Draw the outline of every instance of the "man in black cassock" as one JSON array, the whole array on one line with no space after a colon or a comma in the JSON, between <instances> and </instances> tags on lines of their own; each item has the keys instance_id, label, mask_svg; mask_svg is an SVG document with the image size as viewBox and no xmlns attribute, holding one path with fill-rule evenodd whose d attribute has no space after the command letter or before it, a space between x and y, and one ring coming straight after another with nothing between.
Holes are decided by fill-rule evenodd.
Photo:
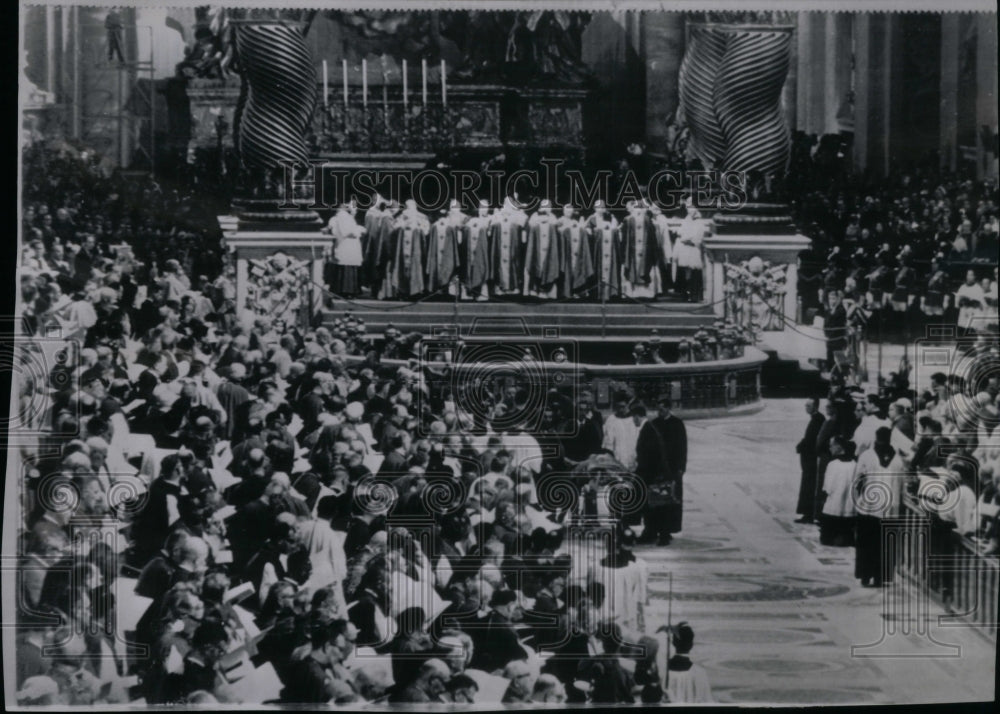
<instances>
[{"instance_id":1,"label":"man in black cassock","mask_svg":"<svg viewBox=\"0 0 1000 714\"><path fill-rule=\"evenodd\" d=\"M811 416L803 438L795 448L800 457L801 475L800 488L796 512L800 516L795 523L814 523L815 499L817 472L817 437L826 418L820 413L818 398L810 398L806 403L806 412Z\"/></svg>"},{"instance_id":2,"label":"man in black cassock","mask_svg":"<svg viewBox=\"0 0 1000 714\"><path fill-rule=\"evenodd\" d=\"M681 532L683 499L682 479L686 469L687 455L687 439L685 426L681 420L671 413L672 403L669 397L663 396L658 403L659 413L657 417L646 422L641 428L637 443L637 474L645 483L647 490L645 517L645 526L639 542L650 543L655 539L658 545L668 545L671 540L671 534Z\"/></svg>"}]
</instances>

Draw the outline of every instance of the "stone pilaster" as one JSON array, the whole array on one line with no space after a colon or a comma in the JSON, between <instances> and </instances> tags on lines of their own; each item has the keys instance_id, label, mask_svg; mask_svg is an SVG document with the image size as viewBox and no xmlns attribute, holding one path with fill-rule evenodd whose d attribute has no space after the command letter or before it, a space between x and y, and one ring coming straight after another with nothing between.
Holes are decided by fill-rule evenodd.
<instances>
[{"instance_id":1,"label":"stone pilaster","mask_svg":"<svg viewBox=\"0 0 1000 714\"><path fill-rule=\"evenodd\" d=\"M976 100L977 176L981 178L998 177L998 155L992 151L995 147L991 138L988 146L984 140L984 132L991 137L996 135L998 127L998 75L997 54L998 50L997 33L997 13L981 13L976 16L977 32L976 70L977 76L976 84L978 91Z\"/></svg>"},{"instance_id":2,"label":"stone pilaster","mask_svg":"<svg viewBox=\"0 0 1000 714\"><path fill-rule=\"evenodd\" d=\"M643 14L641 28L645 70L646 98L646 134L648 146L656 148L662 144L666 136L666 129L676 113L679 98L678 87L678 74L684 51L685 41L685 21L683 13L669 12L649 12Z\"/></svg>"},{"instance_id":3,"label":"stone pilaster","mask_svg":"<svg viewBox=\"0 0 1000 714\"><path fill-rule=\"evenodd\" d=\"M861 13L855 17L855 88L856 92L855 113L854 155L855 169L859 171L871 170L878 174L884 174L888 172L890 155L890 128L892 120L892 90L891 73L893 56L898 33L893 31L895 23L890 15L878 13Z\"/></svg>"},{"instance_id":4,"label":"stone pilaster","mask_svg":"<svg viewBox=\"0 0 1000 714\"><path fill-rule=\"evenodd\" d=\"M946 12L941 19L941 67L940 90L940 144L941 166L947 170L955 170L957 161L958 122L959 47L960 43L961 15Z\"/></svg>"},{"instance_id":5,"label":"stone pilaster","mask_svg":"<svg viewBox=\"0 0 1000 714\"><path fill-rule=\"evenodd\" d=\"M825 109L826 79L825 75L827 31L824 13L814 12L802 12L798 14L797 37L797 86L796 95L798 128L808 134L821 135L825 133Z\"/></svg>"}]
</instances>

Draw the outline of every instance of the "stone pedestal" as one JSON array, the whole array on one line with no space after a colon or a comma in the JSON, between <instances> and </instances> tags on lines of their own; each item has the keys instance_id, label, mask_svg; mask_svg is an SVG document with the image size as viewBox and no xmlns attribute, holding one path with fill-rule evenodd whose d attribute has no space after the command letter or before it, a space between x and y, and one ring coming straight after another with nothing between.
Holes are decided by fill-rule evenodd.
<instances>
[{"instance_id":1,"label":"stone pedestal","mask_svg":"<svg viewBox=\"0 0 1000 714\"><path fill-rule=\"evenodd\" d=\"M737 213L715 215L713 235L704 240L705 262L705 297L719 316L725 315L726 280L726 264L736 265L756 257L775 266L783 266L785 273L783 308L785 319L795 321L798 299L797 286L798 254L811 246L811 239L796 232L785 212L784 205L746 205Z\"/></svg>"},{"instance_id":2,"label":"stone pedestal","mask_svg":"<svg viewBox=\"0 0 1000 714\"><path fill-rule=\"evenodd\" d=\"M290 324L308 325L317 310L322 306L325 262L331 243L330 237L317 231L271 230L241 230L239 219L233 216L220 216L218 220L223 230L225 243L232 252L236 268L236 297L237 315L241 321L248 321L259 315Z\"/></svg>"}]
</instances>

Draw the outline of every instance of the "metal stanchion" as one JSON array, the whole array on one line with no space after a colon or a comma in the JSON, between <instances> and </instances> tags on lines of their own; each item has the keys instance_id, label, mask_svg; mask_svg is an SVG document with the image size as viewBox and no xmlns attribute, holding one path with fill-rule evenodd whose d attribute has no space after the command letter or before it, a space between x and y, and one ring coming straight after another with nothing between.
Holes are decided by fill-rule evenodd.
<instances>
[{"instance_id":1,"label":"metal stanchion","mask_svg":"<svg viewBox=\"0 0 1000 714\"><path fill-rule=\"evenodd\" d=\"M601 304L601 310L602 320L601 333L602 339L606 337L606 322L607 318L606 313L606 295L603 284L600 284Z\"/></svg>"},{"instance_id":2,"label":"metal stanchion","mask_svg":"<svg viewBox=\"0 0 1000 714\"><path fill-rule=\"evenodd\" d=\"M878 335L877 333L878 341L878 369L877 373L878 377L878 382L881 386L882 380L882 370L883 348L882 344L883 340L882 329L882 314L880 310L878 317Z\"/></svg>"}]
</instances>

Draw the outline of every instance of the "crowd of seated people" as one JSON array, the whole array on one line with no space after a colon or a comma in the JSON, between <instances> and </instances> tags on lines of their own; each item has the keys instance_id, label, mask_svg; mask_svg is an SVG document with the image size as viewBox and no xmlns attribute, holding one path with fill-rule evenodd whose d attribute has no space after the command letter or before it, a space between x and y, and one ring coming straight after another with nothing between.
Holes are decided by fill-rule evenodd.
<instances>
[{"instance_id":1,"label":"crowd of seated people","mask_svg":"<svg viewBox=\"0 0 1000 714\"><path fill-rule=\"evenodd\" d=\"M812 249L803 255L798 287L806 318L811 309L823 314L833 292L853 304L860 304L876 316L869 323L879 325L880 334L869 332L876 339L901 339L905 333L922 335L925 324L985 324L997 325L997 256L1000 251L998 228L998 192L996 180L975 180L929 168L893 171L882 180L828 170L809 170L798 164L803 179L789 182L789 201L799 229L813 240ZM818 151L804 163L819 165L827 152Z\"/></svg>"},{"instance_id":2,"label":"crowd of seated people","mask_svg":"<svg viewBox=\"0 0 1000 714\"><path fill-rule=\"evenodd\" d=\"M576 507L544 497L550 478L612 456L596 441L559 427L560 420L602 420L590 396L549 392L544 421L512 419L513 414L532 414L528 384L508 383L481 413L464 407L463 396L421 366L421 337L390 331L376 351L365 337L363 323L348 315L329 328L306 329L234 311L232 284L185 253L181 213L155 228L177 238L171 244L126 233L147 220L129 201L139 196L158 212L174 205L150 186L135 190L103 177L85 160L35 155L33 163L52 169L51 180L36 178L25 186L26 236L41 234L22 255L20 295L25 335L20 385L21 553L30 564L18 574L21 624L15 655L20 702L54 704L263 702L360 704L364 702L621 703L664 699L653 637L643 634L644 565L631 551L631 530L618 525L613 552L579 551L565 534Z\"/></svg>"}]
</instances>

